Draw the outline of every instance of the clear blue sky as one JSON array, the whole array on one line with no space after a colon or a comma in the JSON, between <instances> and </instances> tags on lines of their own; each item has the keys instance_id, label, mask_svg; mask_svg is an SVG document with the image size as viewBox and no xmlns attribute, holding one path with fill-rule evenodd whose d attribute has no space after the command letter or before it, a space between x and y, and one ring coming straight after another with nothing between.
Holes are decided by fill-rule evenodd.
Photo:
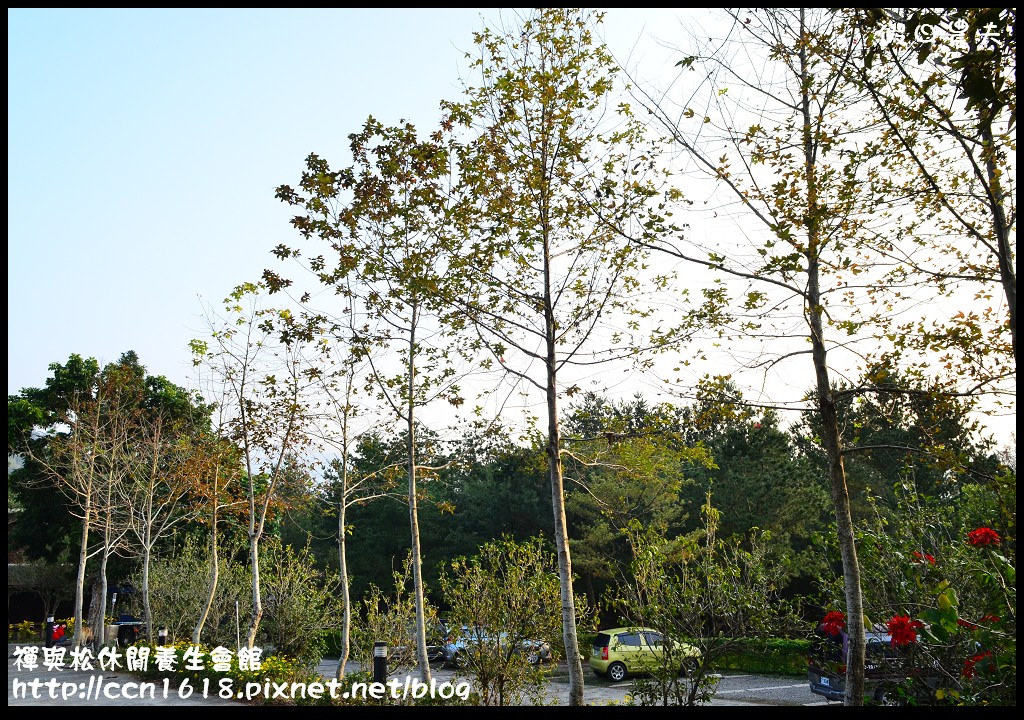
<instances>
[{"instance_id":1,"label":"clear blue sky","mask_svg":"<svg viewBox=\"0 0 1024 720\"><path fill-rule=\"evenodd\" d=\"M269 248L293 238L288 209L272 197L276 185L297 182L305 156L313 150L337 164L346 162L346 139L371 113L386 124L406 117L425 129L437 121L439 100L457 97L464 52L472 48L471 34L495 10L8 10L8 391L44 383L49 362L64 361L74 352L106 362L133 348L150 370L184 384L190 369L187 341L201 333L199 296L217 304L237 282L257 279L270 260ZM625 56L639 37L648 54L667 57L649 38L681 32L674 11L610 10L604 31L615 54Z\"/></svg>"},{"instance_id":2,"label":"clear blue sky","mask_svg":"<svg viewBox=\"0 0 1024 720\"><path fill-rule=\"evenodd\" d=\"M371 114L387 124L406 118L425 130L436 124L439 100L458 97L474 30L498 18L497 10L8 10L8 393L44 383L50 362L64 362L72 352L110 362L126 350L135 350L150 372L187 385L192 372L187 340L204 334L200 297L215 305L239 282L258 279L263 268L274 264L269 249L295 239L288 208L274 198L274 187L298 181L306 155L315 151L337 166L348 162L347 138ZM612 52L647 80L673 70L677 55L656 41L686 43L689 31L715 26L718 13L708 10L607 10L603 31ZM1006 439L1015 419L1012 414L987 423Z\"/></svg>"}]
</instances>

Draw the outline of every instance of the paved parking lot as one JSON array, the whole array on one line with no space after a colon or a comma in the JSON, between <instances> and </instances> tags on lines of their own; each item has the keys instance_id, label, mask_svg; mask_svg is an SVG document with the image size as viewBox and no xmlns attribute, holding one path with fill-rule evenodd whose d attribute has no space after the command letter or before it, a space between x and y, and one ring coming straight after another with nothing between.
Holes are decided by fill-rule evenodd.
<instances>
[{"instance_id":1,"label":"paved parking lot","mask_svg":"<svg viewBox=\"0 0 1024 720\"><path fill-rule=\"evenodd\" d=\"M154 696L124 697L126 688L138 686L140 680L124 673L95 671L91 672L28 670L17 670L12 654L14 645L8 647L8 704L26 706L153 706L238 705L235 701L218 698L214 686L205 699L199 686L186 698L173 683L165 694L162 684L157 683ZM737 673L724 675L720 680L712 705L775 705L782 706L839 704L824 702L822 698L809 692L807 681L798 677L763 676ZM613 683L595 675L586 667L585 702L589 705L604 705L624 702L631 691L631 682ZM568 676L564 666L551 668L547 691L548 702L561 705L568 704ZM432 668L432 675L439 683L457 680L454 670L437 665ZM325 660L316 669L326 678L333 678L337 660ZM55 699L47 686L51 683L57 694ZM351 663L350 670L358 671L358 665Z\"/></svg>"},{"instance_id":2,"label":"paved parking lot","mask_svg":"<svg viewBox=\"0 0 1024 720\"><path fill-rule=\"evenodd\" d=\"M827 702L822 698L810 692L806 679L792 676L770 676L736 673L722 675L712 705L779 705L783 706L840 704ZM601 705L624 702L631 689L631 684L628 679L621 683L614 683L595 675L585 666L585 677L584 699L587 705ZM552 668L547 694L549 701L561 704L568 704L568 676L565 667ZM456 680L455 671L438 664L431 667L432 677L439 682ZM325 660L316 669L326 677L333 677L336 667L336 660ZM352 672L358 669L358 665L350 663L349 668Z\"/></svg>"}]
</instances>

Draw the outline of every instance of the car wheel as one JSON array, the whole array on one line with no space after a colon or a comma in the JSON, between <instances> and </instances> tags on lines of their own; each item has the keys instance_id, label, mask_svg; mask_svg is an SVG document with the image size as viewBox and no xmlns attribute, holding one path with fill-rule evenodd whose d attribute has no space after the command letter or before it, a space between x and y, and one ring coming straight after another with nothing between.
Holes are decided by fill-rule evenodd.
<instances>
[{"instance_id":1,"label":"car wheel","mask_svg":"<svg viewBox=\"0 0 1024 720\"><path fill-rule=\"evenodd\" d=\"M622 662L613 662L608 668L607 675L610 680L614 682L619 682L625 679L627 675L627 668Z\"/></svg>"},{"instance_id":2,"label":"car wheel","mask_svg":"<svg viewBox=\"0 0 1024 720\"><path fill-rule=\"evenodd\" d=\"M458 651L452 656L451 664L458 669L465 669L469 663L468 655L463 651Z\"/></svg>"},{"instance_id":3,"label":"car wheel","mask_svg":"<svg viewBox=\"0 0 1024 720\"><path fill-rule=\"evenodd\" d=\"M697 669L697 664L695 659L692 658L688 658L682 661L679 671L679 676L687 678L692 677L695 673Z\"/></svg>"},{"instance_id":4,"label":"car wheel","mask_svg":"<svg viewBox=\"0 0 1024 720\"><path fill-rule=\"evenodd\" d=\"M530 665L538 665L541 661L541 657L539 651L534 650L529 652L527 656L527 660Z\"/></svg>"},{"instance_id":5,"label":"car wheel","mask_svg":"<svg viewBox=\"0 0 1024 720\"><path fill-rule=\"evenodd\" d=\"M881 706L902 706L904 703L901 697L893 690L882 687L878 687L874 693L873 698L875 704Z\"/></svg>"}]
</instances>

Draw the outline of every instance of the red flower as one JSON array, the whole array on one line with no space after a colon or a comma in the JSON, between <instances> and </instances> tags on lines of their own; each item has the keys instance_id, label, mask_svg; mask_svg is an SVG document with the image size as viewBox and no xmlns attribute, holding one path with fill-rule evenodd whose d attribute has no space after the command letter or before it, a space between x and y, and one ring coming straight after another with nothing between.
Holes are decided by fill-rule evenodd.
<instances>
[{"instance_id":1,"label":"red flower","mask_svg":"<svg viewBox=\"0 0 1024 720\"><path fill-rule=\"evenodd\" d=\"M995 615L987 614L980 618L979 623L984 622L1000 622L1000 617ZM979 625L959 618L956 623L960 626L975 629L979 628Z\"/></svg>"},{"instance_id":2,"label":"red flower","mask_svg":"<svg viewBox=\"0 0 1024 720\"><path fill-rule=\"evenodd\" d=\"M844 627L846 627L846 623L843 612L832 611L827 613L822 622L822 629L827 633L834 636L838 636Z\"/></svg>"},{"instance_id":3,"label":"red flower","mask_svg":"<svg viewBox=\"0 0 1024 720\"><path fill-rule=\"evenodd\" d=\"M976 547L992 545L999 545L1001 540L999 535L993 529L986 527L981 527L971 531L968 535L968 541L971 545Z\"/></svg>"},{"instance_id":4,"label":"red flower","mask_svg":"<svg viewBox=\"0 0 1024 720\"><path fill-rule=\"evenodd\" d=\"M924 624L917 620L913 620L908 616L895 616L888 621L887 628L892 640L892 644L897 647L908 645L916 642L917 638L917 631L923 629Z\"/></svg>"},{"instance_id":5,"label":"red flower","mask_svg":"<svg viewBox=\"0 0 1024 720\"><path fill-rule=\"evenodd\" d=\"M962 673L963 676L968 679L972 679L976 674L976 665L986 658L991 657L991 651L985 651L985 652L977 654L965 661ZM993 671L995 669L994 664L990 663L989 666L989 671Z\"/></svg>"},{"instance_id":6,"label":"red flower","mask_svg":"<svg viewBox=\"0 0 1024 720\"><path fill-rule=\"evenodd\" d=\"M935 558L931 555L926 553L924 554L918 551L913 551L912 554L915 559L912 561L916 563L923 563L926 559L929 564L933 565L937 564Z\"/></svg>"}]
</instances>

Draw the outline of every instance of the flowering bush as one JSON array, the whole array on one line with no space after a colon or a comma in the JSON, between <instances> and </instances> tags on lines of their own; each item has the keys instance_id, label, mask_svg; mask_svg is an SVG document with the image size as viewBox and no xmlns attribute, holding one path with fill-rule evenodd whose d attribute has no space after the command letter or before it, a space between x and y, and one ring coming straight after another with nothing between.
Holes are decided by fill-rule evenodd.
<instances>
[{"instance_id":1,"label":"flowering bush","mask_svg":"<svg viewBox=\"0 0 1024 720\"><path fill-rule=\"evenodd\" d=\"M879 700L921 704L1016 704L1016 601L1013 530L1015 518L1000 509L1015 507L1012 496L999 496L989 487L967 485L955 496L934 499L909 492L897 493L897 506L891 509L874 506L875 516L860 526L857 537L867 630L891 635L891 645L873 674L886 679L868 690ZM842 578L837 576L828 590L832 603L842 602ZM832 623L823 630L838 633L841 614L828 613ZM877 625L870 618L889 619Z\"/></svg>"},{"instance_id":2,"label":"flowering bush","mask_svg":"<svg viewBox=\"0 0 1024 720\"><path fill-rule=\"evenodd\" d=\"M891 644L897 647L905 646L917 642L917 633L924 628L924 624L917 620L913 620L908 616L903 616L895 616L890 619L887 624L887 629L891 637Z\"/></svg>"},{"instance_id":3,"label":"flowering bush","mask_svg":"<svg viewBox=\"0 0 1024 720\"><path fill-rule=\"evenodd\" d=\"M28 620L8 625L8 643L21 642L32 642L46 640L43 636L45 628L45 623L35 622ZM59 618L55 619L55 625L65 625L65 634L69 637L73 634L74 624L74 617L61 619Z\"/></svg>"},{"instance_id":4,"label":"flowering bush","mask_svg":"<svg viewBox=\"0 0 1024 720\"><path fill-rule=\"evenodd\" d=\"M822 629L827 633L834 636L838 636L842 630L846 627L846 621L843 613L835 611L831 611L826 614L822 622Z\"/></svg>"},{"instance_id":5,"label":"flowering bush","mask_svg":"<svg viewBox=\"0 0 1024 720\"><path fill-rule=\"evenodd\" d=\"M968 541L971 545L976 547L994 545L999 545L1001 540L999 535L993 529L986 527L979 527L968 534Z\"/></svg>"},{"instance_id":6,"label":"flowering bush","mask_svg":"<svg viewBox=\"0 0 1024 720\"><path fill-rule=\"evenodd\" d=\"M963 677L969 679L973 679L977 676L977 672L976 668L978 663L992 656L991 651L984 651L973 656L969 659L965 661L962 673ZM994 663L988 663L988 671L993 673L996 669Z\"/></svg>"},{"instance_id":7,"label":"flowering bush","mask_svg":"<svg viewBox=\"0 0 1024 720\"><path fill-rule=\"evenodd\" d=\"M38 640L42 634L42 628L41 624L28 620L17 623L8 625L8 642L21 642Z\"/></svg>"}]
</instances>

